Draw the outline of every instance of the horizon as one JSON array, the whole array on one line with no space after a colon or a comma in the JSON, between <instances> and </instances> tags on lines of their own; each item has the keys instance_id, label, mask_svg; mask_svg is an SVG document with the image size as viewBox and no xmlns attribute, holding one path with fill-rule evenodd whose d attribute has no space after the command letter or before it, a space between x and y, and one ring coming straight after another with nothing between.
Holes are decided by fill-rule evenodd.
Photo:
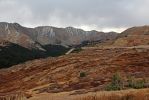
<instances>
[{"instance_id":1,"label":"horizon","mask_svg":"<svg viewBox=\"0 0 149 100\"><path fill-rule=\"evenodd\" d=\"M49 25L38 25L34 26L30 25L24 25L20 23L16 22L0 22L1 23L7 23L12 24L16 23L24 27L30 28L34 28L38 27L47 26L59 28L63 28L72 27L77 29L81 29L85 31L95 31L93 30L100 32L108 32L106 33L111 32L115 32L120 33L126 30L128 28L121 28L115 29L117 28L113 29L110 29L106 28L102 30L99 30L95 28L91 28L83 26L82 27L72 26L68 26L64 27Z\"/></svg>"},{"instance_id":2,"label":"horizon","mask_svg":"<svg viewBox=\"0 0 149 100\"><path fill-rule=\"evenodd\" d=\"M147 0L131 0L133 1L123 0L120 1L116 0L107 1L103 0L96 0L92 1L88 0L60 0L62 1L56 0L45 0L44 2L39 0L24 0L26 1L18 0L0 0L0 12L1 10L0 18L0 22L16 22L26 27L46 26L65 27L71 26L73 27L80 28L87 31L94 30L106 32L114 31L115 32L119 32L119 33L125 30L130 27L148 25L149 23L148 19L149 15L149 11L145 10L149 8L149 1Z\"/></svg>"},{"instance_id":3,"label":"horizon","mask_svg":"<svg viewBox=\"0 0 149 100\"><path fill-rule=\"evenodd\" d=\"M72 26L68 26L64 27L49 25L39 25L35 26L29 25L23 25L17 22L0 22L1 23L7 23L12 24L16 23L24 27L29 28L33 28L46 26L60 28L65 28L70 27L78 29L81 29L85 31L95 31L109 33L107 32L112 32L121 33L126 30L133 27L140 27L145 26L149 26L149 25L143 25L131 26L127 28L120 28L110 29L106 28L108 29L105 28L104 30L100 30L93 28L94 29L87 28L83 26L82 27Z\"/></svg>"}]
</instances>

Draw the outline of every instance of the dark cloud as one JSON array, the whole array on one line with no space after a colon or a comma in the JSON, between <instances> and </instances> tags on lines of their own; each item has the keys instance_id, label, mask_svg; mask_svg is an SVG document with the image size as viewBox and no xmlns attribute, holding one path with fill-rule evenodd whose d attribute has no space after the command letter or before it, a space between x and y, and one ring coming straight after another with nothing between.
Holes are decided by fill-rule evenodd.
<instances>
[{"instance_id":1,"label":"dark cloud","mask_svg":"<svg viewBox=\"0 0 149 100\"><path fill-rule=\"evenodd\" d=\"M87 29L94 29L107 31L114 30L122 30L128 27L139 25L144 25L149 24L149 19L148 21L149 15L149 0L0 0L0 21L15 22L28 26L49 25L61 27L72 26Z\"/></svg>"}]
</instances>

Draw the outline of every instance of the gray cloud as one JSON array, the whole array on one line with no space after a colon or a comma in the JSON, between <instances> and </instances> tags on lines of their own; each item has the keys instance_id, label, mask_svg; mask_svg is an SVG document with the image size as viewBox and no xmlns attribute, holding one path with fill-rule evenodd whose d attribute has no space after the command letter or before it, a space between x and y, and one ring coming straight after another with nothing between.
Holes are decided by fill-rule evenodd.
<instances>
[{"instance_id":1,"label":"gray cloud","mask_svg":"<svg viewBox=\"0 0 149 100\"><path fill-rule=\"evenodd\" d=\"M0 21L15 22L17 22L26 26L29 26L47 25L62 27L72 26L87 29L94 29L106 31L114 30L117 31L122 30L128 27L140 25L144 25L149 24L149 19L148 21L149 15L149 0L0 0Z\"/></svg>"}]
</instances>

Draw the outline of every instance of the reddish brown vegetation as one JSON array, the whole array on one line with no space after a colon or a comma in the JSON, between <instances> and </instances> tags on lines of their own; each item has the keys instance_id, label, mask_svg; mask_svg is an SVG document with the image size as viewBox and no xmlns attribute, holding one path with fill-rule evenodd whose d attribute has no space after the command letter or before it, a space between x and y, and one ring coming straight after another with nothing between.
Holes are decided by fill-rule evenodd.
<instances>
[{"instance_id":1,"label":"reddish brown vegetation","mask_svg":"<svg viewBox=\"0 0 149 100\"><path fill-rule=\"evenodd\" d=\"M77 54L72 54L65 56L63 56L56 58L41 59L14 66L10 69L1 71L0 76L1 77L0 84L0 92L18 91L19 90L26 91L26 90L35 88L39 86L47 85L47 86L40 88L36 89L36 91L43 92L57 92L74 90L81 89L89 89L93 88L94 90L95 91L104 89L106 84L110 82L111 78L114 73L119 72L121 76L122 76L124 81L127 81L127 77L132 75L135 79L140 78L144 78L148 81L149 73L148 75L149 70L149 66L148 68L149 63L148 58L149 60L149 52L148 48L139 48L135 49L131 48L102 48L104 49L97 48L93 48L91 49L87 49ZM85 73L85 77L80 77L80 76L81 71Z\"/></svg>"}]
</instances>

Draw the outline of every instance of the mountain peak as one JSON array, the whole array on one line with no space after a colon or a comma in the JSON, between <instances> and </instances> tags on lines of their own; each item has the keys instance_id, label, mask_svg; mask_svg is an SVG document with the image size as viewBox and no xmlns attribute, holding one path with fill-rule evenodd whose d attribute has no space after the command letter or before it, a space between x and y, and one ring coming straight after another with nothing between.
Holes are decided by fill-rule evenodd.
<instances>
[{"instance_id":1,"label":"mountain peak","mask_svg":"<svg viewBox=\"0 0 149 100\"><path fill-rule=\"evenodd\" d=\"M34 28L30 28L24 27L17 23L13 23L1 22L0 25L0 38L4 38L9 41L13 43L15 43L23 46L29 48L34 46L36 42L37 42L42 45L56 44L63 45L76 45L80 44L84 41L95 41L99 40L101 41L106 40L105 38L110 37L106 35L105 35L103 31L102 34L96 34L100 32L94 30L92 31L84 31L83 29L75 28L70 26L65 28L58 28L51 26L39 26ZM111 39L113 39L113 36L111 36L110 35ZM115 39L115 34L114 37Z\"/></svg>"}]
</instances>

